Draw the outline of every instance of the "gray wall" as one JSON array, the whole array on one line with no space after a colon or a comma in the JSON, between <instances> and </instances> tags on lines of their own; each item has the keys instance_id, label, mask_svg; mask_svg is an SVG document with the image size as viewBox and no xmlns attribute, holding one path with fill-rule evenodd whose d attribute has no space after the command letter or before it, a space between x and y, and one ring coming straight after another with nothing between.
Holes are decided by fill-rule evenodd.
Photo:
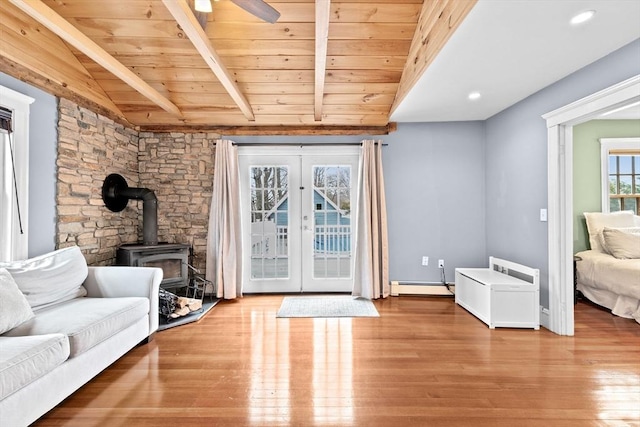
<instances>
[{"instance_id":1,"label":"gray wall","mask_svg":"<svg viewBox=\"0 0 640 427\"><path fill-rule=\"evenodd\" d=\"M541 270L541 305L549 307L547 223L539 222L539 209L547 206L547 141L546 124L541 115L636 75L640 73L640 39L622 48L534 94L486 121L486 213L487 255L503 257Z\"/></svg>"},{"instance_id":2,"label":"gray wall","mask_svg":"<svg viewBox=\"0 0 640 427\"><path fill-rule=\"evenodd\" d=\"M57 98L43 91L0 72L0 85L29 96L35 99L30 108L30 122L29 131L30 135L29 160L29 212L28 221L29 227L28 256L33 257L55 249L55 219L56 215L55 204L56 171L57 131Z\"/></svg>"},{"instance_id":3,"label":"gray wall","mask_svg":"<svg viewBox=\"0 0 640 427\"><path fill-rule=\"evenodd\" d=\"M437 266L438 259L445 259L446 282L453 282L455 267L476 267L486 264L484 157L484 122L457 122L453 123L400 123L397 131L383 138L389 145L383 150L383 159L389 223L390 267L390 280L440 282L440 272ZM429 256L429 267L421 266L421 256Z\"/></svg>"}]
</instances>

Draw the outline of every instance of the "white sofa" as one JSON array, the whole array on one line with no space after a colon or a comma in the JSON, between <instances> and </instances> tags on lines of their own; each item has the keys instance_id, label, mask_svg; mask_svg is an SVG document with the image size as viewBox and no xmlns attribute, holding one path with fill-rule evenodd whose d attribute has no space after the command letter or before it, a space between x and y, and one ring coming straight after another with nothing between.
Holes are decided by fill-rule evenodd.
<instances>
[{"instance_id":1,"label":"white sofa","mask_svg":"<svg viewBox=\"0 0 640 427\"><path fill-rule=\"evenodd\" d=\"M24 261L0 264L0 364L0 425L13 427L26 426L39 418L139 343L150 340L158 325L158 293L163 271L158 268L126 267L88 267L79 247L70 247Z\"/></svg>"}]
</instances>

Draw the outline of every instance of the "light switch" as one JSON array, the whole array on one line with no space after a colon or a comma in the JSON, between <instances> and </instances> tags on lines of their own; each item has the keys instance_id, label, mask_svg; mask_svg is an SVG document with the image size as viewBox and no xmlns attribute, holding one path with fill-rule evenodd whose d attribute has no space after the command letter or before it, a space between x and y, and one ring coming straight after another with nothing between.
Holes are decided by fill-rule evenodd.
<instances>
[{"instance_id":1,"label":"light switch","mask_svg":"<svg viewBox=\"0 0 640 427\"><path fill-rule=\"evenodd\" d=\"M540 211L540 221L543 222L547 222L547 209L543 208L541 208Z\"/></svg>"}]
</instances>

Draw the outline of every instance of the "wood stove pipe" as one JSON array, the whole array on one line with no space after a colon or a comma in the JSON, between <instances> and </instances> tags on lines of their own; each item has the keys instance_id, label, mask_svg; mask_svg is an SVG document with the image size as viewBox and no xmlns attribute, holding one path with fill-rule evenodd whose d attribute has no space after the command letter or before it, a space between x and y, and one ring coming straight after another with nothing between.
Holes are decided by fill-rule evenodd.
<instances>
[{"instance_id":1,"label":"wood stove pipe","mask_svg":"<svg viewBox=\"0 0 640 427\"><path fill-rule=\"evenodd\" d=\"M138 188L128 187L125 178L118 174L110 174L104 181L102 189L102 197L107 208L114 212L122 211L126 207L129 199L143 200L143 245L158 245L157 232L157 199L154 192L147 188Z\"/></svg>"}]
</instances>

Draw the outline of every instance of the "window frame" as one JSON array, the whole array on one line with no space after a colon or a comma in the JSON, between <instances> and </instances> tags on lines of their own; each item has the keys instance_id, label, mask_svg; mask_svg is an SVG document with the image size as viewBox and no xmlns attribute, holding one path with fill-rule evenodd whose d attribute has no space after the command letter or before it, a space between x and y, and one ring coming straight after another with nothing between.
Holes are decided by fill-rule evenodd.
<instances>
[{"instance_id":1,"label":"window frame","mask_svg":"<svg viewBox=\"0 0 640 427\"><path fill-rule=\"evenodd\" d=\"M611 195L609 191L609 177L610 173L609 166L609 155L626 154L622 152L628 151L630 155L640 155L640 137L633 137L631 138L600 138L601 150L601 211L605 213L610 213L610 201ZM638 194L637 201L637 209L640 209L640 194ZM621 153L614 153L619 150ZM633 213L638 214L638 212ZM633 189L633 181L632 186Z\"/></svg>"},{"instance_id":2,"label":"window frame","mask_svg":"<svg viewBox=\"0 0 640 427\"><path fill-rule=\"evenodd\" d=\"M21 235L16 223L17 219L15 205L15 196L13 192L10 201L13 210L6 215L11 224L5 232L4 224L0 224L3 236L5 247L0 248L0 261L10 261L28 258L29 176L29 122L30 106L36 99L0 85L0 106L12 110L12 128L11 138L13 143L16 178L23 232ZM0 216L0 221L5 216L3 211Z\"/></svg>"}]
</instances>

